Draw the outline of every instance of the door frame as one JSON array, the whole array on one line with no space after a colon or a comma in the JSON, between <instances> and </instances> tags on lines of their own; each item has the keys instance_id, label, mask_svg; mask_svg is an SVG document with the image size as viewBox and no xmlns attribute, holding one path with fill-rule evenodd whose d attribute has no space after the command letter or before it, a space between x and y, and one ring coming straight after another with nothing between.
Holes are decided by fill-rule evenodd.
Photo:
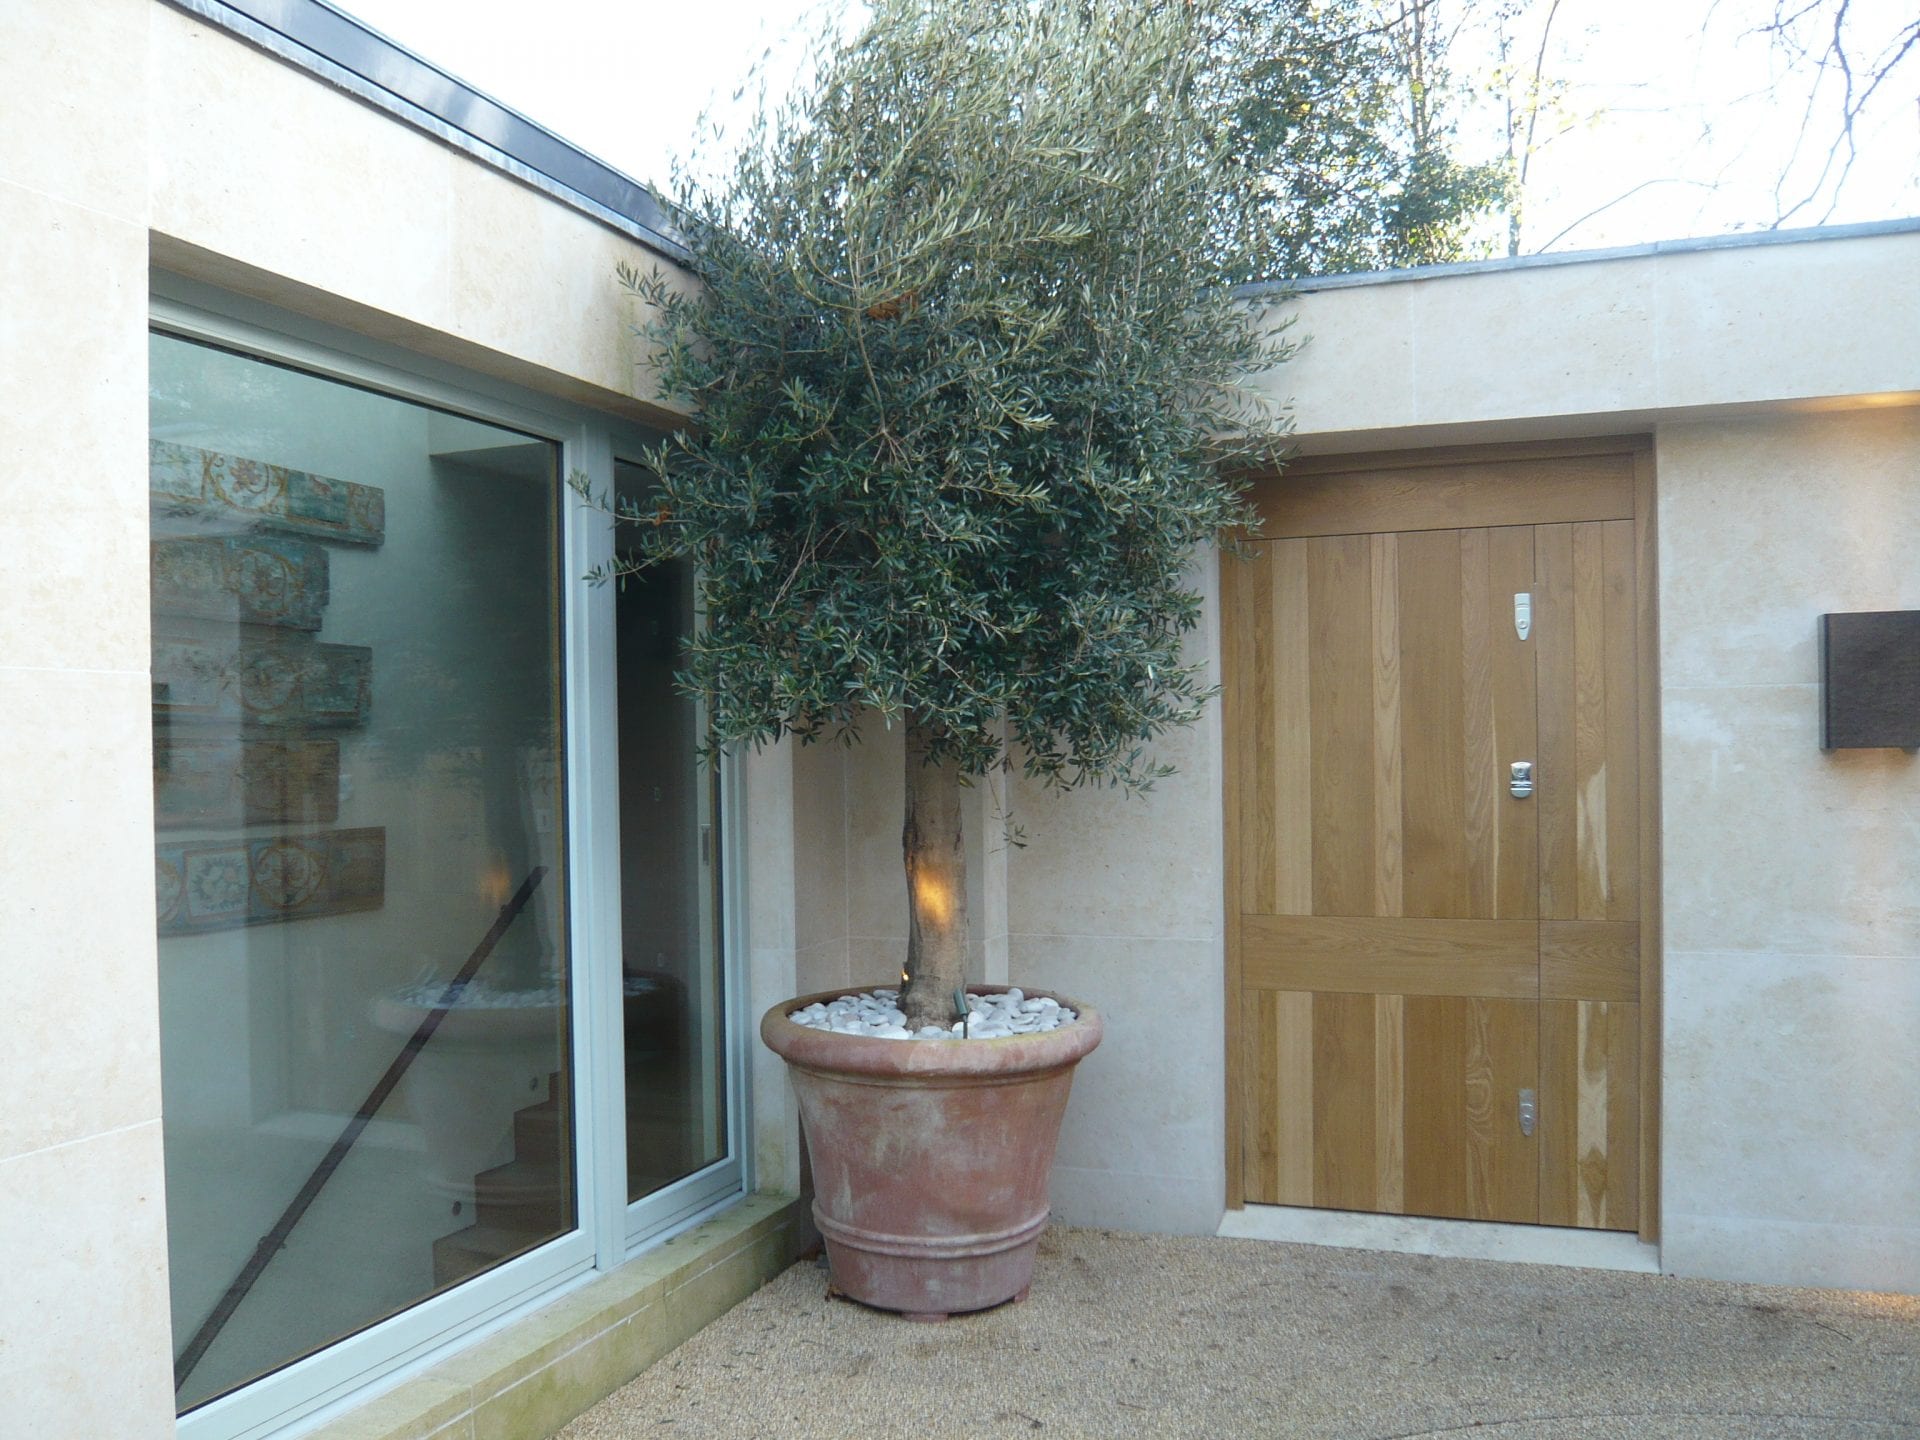
<instances>
[{"instance_id":1,"label":"door frame","mask_svg":"<svg viewBox=\"0 0 1920 1440\"><path fill-rule=\"evenodd\" d=\"M1280 472L1250 476L1249 492L1264 486L1284 486L1289 477L1323 479L1349 473L1617 455L1631 457L1634 490L1635 618L1638 752L1641 758L1639 800L1639 1161L1638 1238L1656 1244L1660 1229L1660 1048L1662 1005L1660 758L1656 481L1652 437L1641 434L1578 440L1471 445L1295 457ZM1246 1206L1243 1129L1249 1107L1245 1086L1252 1069L1241 1011L1242 980L1240 900L1242 835L1240 753L1235 727L1245 701L1235 669L1236 587L1219 587L1225 925L1226 1201L1229 1210ZM1224 551L1217 562L1223 568L1236 562ZM1374 528L1395 529L1389 514Z\"/></svg>"}]
</instances>

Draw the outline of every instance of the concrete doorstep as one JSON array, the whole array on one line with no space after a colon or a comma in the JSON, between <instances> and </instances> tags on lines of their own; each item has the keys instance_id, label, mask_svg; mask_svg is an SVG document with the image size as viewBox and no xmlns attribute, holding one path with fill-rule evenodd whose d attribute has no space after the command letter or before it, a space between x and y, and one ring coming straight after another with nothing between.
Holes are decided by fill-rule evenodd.
<instances>
[{"instance_id":1,"label":"concrete doorstep","mask_svg":"<svg viewBox=\"0 0 1920 1440\"><path fill-rule=\"evenodd\" d=\"M1056 1228L1043 1241L1031 1300L934 1326L918 1325L825 1296L825 1271L804 1260L559 1432L560 1440L711 1437L1146 1436L1291 1436L1391 1440L1470 1434L1520 1440L1618 1436L1710 1440L1756 1437L1920 1438L1920 1298L1722 1284L1649 1275L1207 1237L1163 1237Z\"/></svg>"}]
</instances>

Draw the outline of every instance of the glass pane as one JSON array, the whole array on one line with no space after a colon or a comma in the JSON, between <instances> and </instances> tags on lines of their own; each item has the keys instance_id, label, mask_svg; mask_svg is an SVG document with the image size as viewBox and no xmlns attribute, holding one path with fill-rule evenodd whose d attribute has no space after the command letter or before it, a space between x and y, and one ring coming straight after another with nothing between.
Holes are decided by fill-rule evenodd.
<instances>
[{"instance_id":1,"label":"glass pane","mask_svg":"<svg viewBox=\"0 0 1920 1440\"><path fill-rule=\"evenodd\" d=\"M717 862L718 842L716 795L709 768L696 755L703 721L698 705L677 691L673 678L696 622L692 566L680 562L653 568L621 583L616 598L628 1180L631 1201L724 1157L726 1150ZM616 487L624 498L637 499L644 491L645 472L616 463Z\"/></svg>"},{"instance_id":2,"label":"glass pane","mask_svg":"<svg viewBox=\"0 0 1920 1440\"><path fill-rule=\"evenodd\" d=\"M170 1269L180 1408L202 1403L574 1227L558 628L557 451L552 443L172 337L151 339L152 568L156 869Z\"/></svg>"}]
</instances>

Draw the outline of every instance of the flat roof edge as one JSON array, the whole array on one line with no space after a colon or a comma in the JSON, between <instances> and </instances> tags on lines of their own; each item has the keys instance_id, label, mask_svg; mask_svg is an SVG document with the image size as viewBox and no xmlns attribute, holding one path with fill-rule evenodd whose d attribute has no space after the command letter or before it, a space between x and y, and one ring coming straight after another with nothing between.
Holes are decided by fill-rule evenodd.
<instances>
[{"instance_id":1,"label":"flat roof edge","mask_svg":"<svg viewBox=\"0 0 1920 1440\"><path fill-rule=\"evenodd\" d=\"M1234 294L1247 297L1304 293L1431 279L1631 259L1663 255L1920 233L1919 216L1855 224L1776 230L1737 232L1727 235L1666 240L1614 248L1507 257L1406 268L1252 283L1236 287Z\"/></svg>"},{"instance_id":2,"label":"flat roof edge","mask_svg":"<svg viewBox=\"0 0 1920 1440\"><path fill-rule=\"evenodd\" d=\"M689 257L669 208L650 189L515 111L461 81L322 0L164 0L169 5L229 33L624 234L674 262L685 263Z\"/></svg>"}]
</instances>

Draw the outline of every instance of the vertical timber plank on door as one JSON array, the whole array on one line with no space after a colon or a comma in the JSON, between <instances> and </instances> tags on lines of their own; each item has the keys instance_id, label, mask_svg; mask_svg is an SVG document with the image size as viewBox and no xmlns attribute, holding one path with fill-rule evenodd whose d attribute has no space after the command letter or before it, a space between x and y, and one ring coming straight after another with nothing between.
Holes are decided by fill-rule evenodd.
<instances>
[{"instance_id":1,"label":"vertical timber plank on door","mask_svg":"<svg viewBox=\"0 0 1920 1440\"><path fill-rule=\"evenodd\" d=\"M1220 599L1223 808L1223 861L1226 901L1224 920L1225 1030L1225 1125L1228 1138L1225 1171L1226 1200L1229 1208L1243 1208L1247 1192L1248 1150L1254 1133L1248 1092L1255 1078L1240 972L1240 918L1246 906L1244 841L1254 778L1248 759L1252 744L1247 706L1251 692L1252 648L1256 639L1242 594L1250 578L1252 546L1240 536L1241 545L1222 547L1216 560Z\"/></svg>"},{"instance_id":2,"label":"vertical timber plank on door","mask_svg":"<svg viewBox=\"0 0 1920 1440\"><path fill-rule=\"evenodd\" d=\"M1374 915L1374 791L1371 546L1368 536L1335 536L1306 541L1307 639L1311 815L1287 817L1283 824L1308 820L1311 851L1311 913L1323 915Z\"/></svg>"},{"instance_id":3,"label":"vertical timber plank on door","mask_svg":"<svg viewBox=\"0 0 1920 1440\"><path fill-rule=\"evenodd\" d=\"M1376 996L1323 991L1312 996L1312 1127L1314 1204L1336 1209L1375 1210L1381 1188L1376 1170Z\"/></svg>"},{"instance_id":4,"label":"vertical timber plank on door","mask_svg":"<svg viewBox=\"0 0 1920 1440\"><path fill-rule=\"evenodd\" d=\"M1403 762L1400 735L1400 638L1398 592L1398 536L1391 534L1371 535L1372 663L1374 783L1374 915L1395 916L1403 915Z\"/></svg>"},{"instance_id":5,"label":"vertical timber plank on door","mask_svg":"<svg viewBox=\"0 0 1920 1440\"><path fill-rule=\"evenodd\" d=\"M1400 535L1400 705L1404 822L1403 915L1422 918L1468 918L1472 913L1466 822L1467 782L1464 759L1465 676L1460 531L1430 531ZM1363 914L1367 912L1321 906L1316 894L1317 914Z\"/></svg>"},{"instance_id":6,"label":"vertical timber plank on door","mask_svg":"<svg viewBox=\"0 0 1920 1440\"><path fill-rule=\"evenodd\" d=\"M1638 1088L1639 1006L1629 1001L1543 1000L1540 1009L1542 1091L1538 1132L1540 1140L1540 1221L1554 1225L1630 1231L1636 1227L1639 1201Z\"/></svg>"},{"instance_id":7,"label":"vertical timber plank on door","mask_svg":"<svg viewBox=\"0 0 1920 1440\"><path fill-rule=\"evenodd\" d=\"M1486 780L1495 790L1496 844L1492 914L1497 918L1536 918L1540 912L1540 857L1536 806L1530 802L1515 803L1501 786L1512 762L1538 758L1538 713L1535 651L1531 640L1521 641L1513 623L1514 596L1532 590L1535 561L1535 529L1529 526L1490 529L1487 632L1492 636L1492 702L1493 770Z\"/></svg>"},{"instance_id":8,"label":"vertical timber plank on door","mask_svg":"<svg viewBox=\"0 0 1920 1440\"><path fill-rule=\"evenodd\" d=\"M1309 556L1305 540L1273 541L1270 546L1271 581L1268 618L1273 638L1272 693L1270 703L1274 752L1272 764L1273 804L1276 815L1275 872L1272 881L1272 909L1255 913L1313 914L1314 868L1312 814L1312 709L1313 681L1309 656Z\"/></svg>"}]
</instances>

